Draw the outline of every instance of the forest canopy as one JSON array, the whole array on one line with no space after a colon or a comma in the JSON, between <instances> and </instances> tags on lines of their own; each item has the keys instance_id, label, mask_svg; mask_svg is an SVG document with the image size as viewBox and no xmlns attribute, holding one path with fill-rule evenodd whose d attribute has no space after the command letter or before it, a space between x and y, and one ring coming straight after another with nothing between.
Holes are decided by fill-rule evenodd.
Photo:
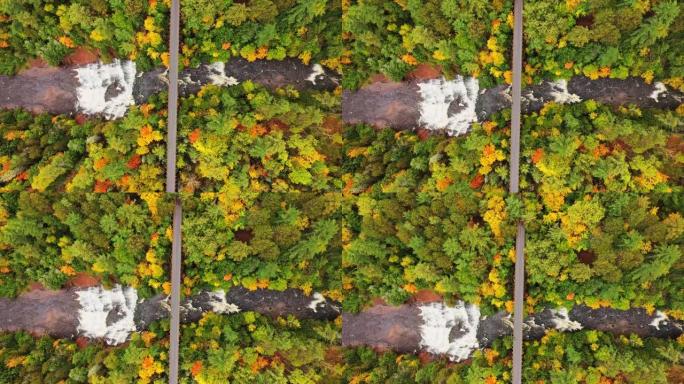
<instances>
[{"instance_id":1,"label":"forest canopy","mask_svg":"<svg viewBox=\"0 0 684 384\"><path fill-rule=\"evenodd\" d=\"M37 282L50 289L59 289L71 278L81 273L97 277L105 285L116 283L137 287L142 297L169 290L167 279L167 260L170 249L171 235L171 215L173 208L173 197L162 194L148 193L137 195L114 193L69 194L16 192L0 194L0 296L14 296L26 288L30 283Z\"/></svg>"}]
</instances>

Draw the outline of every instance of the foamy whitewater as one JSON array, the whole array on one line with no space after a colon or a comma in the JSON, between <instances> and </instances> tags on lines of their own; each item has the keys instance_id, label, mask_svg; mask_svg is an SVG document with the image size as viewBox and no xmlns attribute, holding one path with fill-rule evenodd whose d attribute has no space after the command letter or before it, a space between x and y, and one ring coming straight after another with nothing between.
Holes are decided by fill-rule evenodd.
<instances>
[{"instance_id":1,"label":"foamy whitewater","mask_svg":"<svg viewBox=\"0 0 684 384\"><path fill-rule=\"evenodd\" d=\"M654 83L655 90L648 96L653 99L657 102L659 101L658 99L662 94L666 94L667 93L667 89L665 85L661 82L658 82Z\"/></svg>"},{"instance_id":2,"label":"foamy whitewater","mask_svg":"<svg viewBox=\"0 0 684 384\"><path fill-rule=\"evenodd\" d=\"M320 293L316 292L313 294L313 298L308 307L309 308L313 310L315 312L317 312L317 307L322 304L325 304L326 300L324 296Z\"/></svg>"},{"instance_id":3,"label":"foamy whitewater","mask_svg":"<svg viewBox=\"0 0 684 384\"><path fill-rule=\"evenodd\" d=\"M123 117L129 106L134 104L133 87L136 75L136 64L131 61L121 61L117 59L108 64L96 63L75 69L79 83L77 90L77 98L76 109L86 114L101 114L107 119L114 119ZM109 87L114 87L110 92L111 99L106 100L106 94Z\"/></svg>"},{"instance_id":4,"label":"foamy whitewater","mask_svg":"<svg viewBox=\"0 0 684 384\"><path fill-rule=\"evenodd\" d=\"M315 85L317 80L318 76L326 74L325 73L323 67L319 64L314 64L312 68L312 72L311 73L306 80L310 82Z\"/></svg>"},{"instance_id":5,"label":"foamy whitewater","mask_svg":"<svg viewBox=\"0 0 684 384\"><path fill-rule=\"evenodd\" d=\"M236 305L232 303L228 303L226 300L226 294L224 290L217 290L219 291L209 292L210 299L209 304L210 304L213 312L221 314L228 314L240 312L240 308Z\"/></svg>"},{"instance_id":6,"label":"foamy whitewater","mask_svg":"<svg viewBox=\"0 0 684 384\"><path fill-rule=\"evenodd\" d=\"M423 124L429 130L445 130L450 135L458 135L465 134L472 123L478 121L476 113L476 104L478 96L479 84L476 78L469 77L465 79L461 76L456 76L455 80L435 79L418 84L421 97L419 123ZM457 113L449 114L449 108L452 102L457 102L460 109Z\"/></svg>"},{"instance_id":7,"label":"foamy whitewater","mask_svg":"<svg viewBox=\"0 0 684 384\"><path fill-rule=\"evenodd\" d=\"M555 329L556 329L562 332L582 330L583 326L578 322L570 320L569 317L568 310L565 308L558 308L551 311L554 316L552 319Z\"/></svg>"},{"instance_id":8,"label":"foamy whitewater","mask_svg":"<svg viewBox=\"0 0 684 384\"><path fill-rule=\"evenodd\" d=\"M209 72L209 78L212 84L219 86L230 86L239 84L238 80L231 76L227 76L225 72L225 64L221 62L215 62L206 66Z\"/></svg>"},{"instance_id":9,"label":"foamy whitewater","mask_svg":"<svg viewBox=\"0 0 684 384\"><path fill-rule=\"evenodd\" d=\"M653 320L649 325L654 327L658 330L660 330L660 327L661 323L666 323L668 320L668 316L662 312L660 311L656 311L656 316Z\"/></svg>"},{"instance_id":10,"label":"foamy whitewater","mask_svg":"<svg viewBox=\"0 0 684 384\"><path fill-rule=\"evenodd\" d=\"M445 306L441 303L433 303L419 307L423 323L420 327L421 335L421 347L434 354L447 354L452 361L458 362L467 359L473 351L479 348L477 333L480 317L480 312L477 306L458 302L455 307ZM459 334L450 342L450 334L455 326Z\"/></svg>"},{"instance_id":11,"label":"foamy whitewater","mask_svg":"<svg viewBox=\"0 0 684 384\"><path fill-rule=\"evenodd\" d=\"M106 290L101 287L94 287L76 292L80 304L78 332L84 336L92 338L104 338L108 345L117 345L126 341L131 333L136 331L134 317L138 296L136 290L129 287L123 288L117 284L112 290ZM107 318L113 310L118 319L107 325Z\"/></svg>"},{"instance_id":12,"label":"foamy whitewater","mask_svg":"<svg viewBox=\"0 0 684 384\"><path fill-rule=\"evenodd\" d=\"M552 89L550 93L554 100L556 102L560 104L568 104L580 102L581 98L577 95L569 92L568 89L568 82L564 79L554 81L548 83L551 85Z\"/></svg>"}]
</instances>

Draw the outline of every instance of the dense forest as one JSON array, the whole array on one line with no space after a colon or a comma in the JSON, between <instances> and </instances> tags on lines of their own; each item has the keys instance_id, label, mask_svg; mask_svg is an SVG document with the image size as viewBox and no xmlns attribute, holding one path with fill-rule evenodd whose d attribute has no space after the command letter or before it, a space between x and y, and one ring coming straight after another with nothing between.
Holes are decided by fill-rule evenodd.
<instances>
[{"instance_id":1,"label":"dense forest","mask_svg":"<svg viewBox=\"0 0 684 384\"><path fill-rule=\"evenodd\" d=\"M345 86L353 88L361 84L372 74L380 72L395 80L400 80L419 64L426 63L440 66L446 74L460 73L478 77L482 84L511 83L510 53L513 18L511 0L431 1L393 0L352 1L343 16L343 39L351 51L350 70L345 75ZM641 77L650 82L655 78L664 80L673 87L681 89L684 66L681 55L681 42L684 32L684 21L677 1L568 0L563 2L537 1L526 3L524 9L525 64L524 69L525 79L528 84L544 79L582 75L594 79L606 77L614 78Z\"/></svg>"},{"instance_id":2,"label":"dense forest","mask_svg":"<svg viewBox=\"0 0 684 384\"><path fill-rule=\"evenodd\" d=\"M441 361L425 362L412 355L399 355L389 352L379 354L371 349L361 348L346 351L334 346L339 332L333 324L303 323L287 318L275 324L251 312L242 316L227 318L210 314L199 323L183 329L182 349L185 359L180 366L184 376L181 382L217 383L226 381L267 383L274 382L383 383L391 381L402 383L487 383L506 382L510 380L510 358L506 358L506 346L502 344L475 354L468 365L455 365ZM94 344L82 347L72 341L37 338L25 333L5 334L0 339L2 350L0 376L5 382L78 383L118 383L122 382L167 383L166 370L168 341L159 338L169 329L163 324L158 324L150 331L134 335L125 347L113 349ZM577 382L600 383L611 377L630 383L668 383L668 369L679 360L681 349L660 340L642 340L637 337L616 337L592 331L569 335L552 333L540 341L526 345L525 380L532 382Z\"/></svg>"},{"instance_id":3,"label":"dense forest","mask_svg":"<svg viewBox=\"0 0 684 384\"><path fill-rule=\"evenodd\" d=\"M158 65L168 65L168 22L170 1L104 0L86 1L76 0L70 1L34 0L27 1L17 0L7 0L0 4L0 74L14 74L30 60L41 59L52 65L64 64L66 58L78 48L83 47L94 50L105 60L116 58L134 60L140 69L148 69Z\"/></svg>"},{"instance_id":4,"label":"dense forest","mask_svg":"<svg viewBox=\"0 0 684 384\"><path fill-rule=\"evenodd\" d=\"M346 213L343 231L344 251L342 258L347 282L352 286L350 300L344 302L351 308L368 301L371 297L380 296L395 304L399 304L421 289L431 289L442 295L502 309L511 298L505 283L511 276L513 242L510 235L515 231L507 203L514 204L507 196L507 149L504 130L494 128L498 123L492 121L474 127L467 137L455 139L434 135L423 141L414 133L389 130L377 131L367 126L350 127L346 132L345 185L344 192L352 196L353 205Z\"/></svg>"},{"instance_id":5,"label":"dense forest","mask_svg":"<svg viewBox=\"0 0 684 384\"><path fill-rule=\"evenodd\" d=\"M2 204L0 208L0 260L2 271L0 287L2 296L14 296L33 282L37 282L49 288L56 289L61 287L72 277L80 273L93 275L105 283L111 282L133 286L148 295L162 290L167 278L167 255L170 248L171 214L173 207L173 199L165 194L149 193L138 195L115 193L101 194L97 193L75 194L13 192L2 194Z\"/></svg>"},{"instance_id":6,"label":"dense forest","mask_svg":"<svg viewBox=\"0 0 684 384\"><path fill-rule=\"evenodd\" d=\"M0 187L3 192L23 191L28 189L38 192L52 192L63 191L68 193L109 192L161 192L164 188L164 170L166 158L166 109L164 99L156 97L145 105L131 107L125 117L119 120L109 121L98 119L86 120L63 115L52 116L48 114L34 115L22 109L0 111L0 133L3 139L0 149L0 159L2 166L0 173Z\"/></svg>"},{"instance_id":7,"label":"dense forest","mask_svg":"<svg viewBox=\"0 0 684 384\"><path fill-rule=\"evenodd\" d=\"M282 60L287 57L300 59L305 65L312 61L338 71L344 63L341 59L344 47L339 37L341 33L341 2L322 0L267 0L245 1L181 0L183 22L181 32L183 42L181 63L185 66L196 66L202 63L228 60L234 57L241 57L251 62L258 60Z\"/></svg>"},{"instance_id":8,"label":"dense forest","mask_svg":"<svg viewBox=\"0 0 684 384\"><path fill-rule=\"evenodd\" d=\"M512 328L516 227L521 222L526 229L525 330L522 382L539 384L684 383L684 137L684 5L675 0L532 0L524 3L520 172L520 193L511 194L513 0L226 0L180 0L179 95L176 149L176 193L164 193L167 164L169 29L172 0L0 0L0 103L0 202L0 320L10 316L2 311L20 300L41 302L57 291L78 310L71 314L75 330L66 339L49 328L64 319L58 308L47 308L41 326L0 325L0 383L168 383L173 207L182 207L180 383L511 383L513 338L509 329L488 329L486 318ZM626 325L605 314L605 328L588 327L573 314L573 308L638 315L631 329L663 331L652 337L621 331ZM64 96L54 89L68 90L75 104L58 113L12 102L18 78L46 104ZM358 343L364 330L344 327L350 317L368 319L368 329L385 326L389 339L378 335ZM84 99L97 93L104 104L119 100L120 115L83 108ZM602 90L611 100L577 96L575 83ZM100 335L128 321L121 343ZM380 96L361 107L349 101L368 90ZM387 122L405 113L416 118L398 128ZM225 299L243 294L247 309ZM137 312L157 305L163 315Z\"/></svg>"}]
</instances>

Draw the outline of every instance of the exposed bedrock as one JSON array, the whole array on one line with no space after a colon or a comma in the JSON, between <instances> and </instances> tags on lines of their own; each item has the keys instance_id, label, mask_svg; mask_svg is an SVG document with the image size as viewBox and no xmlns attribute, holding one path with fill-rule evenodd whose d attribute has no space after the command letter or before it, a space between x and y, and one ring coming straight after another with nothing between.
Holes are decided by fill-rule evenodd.
<instances>
[{"instance_id":1,"label":"exposed bedrock","mask_svg":"<svg viewBox=\"0 0 684 384\"><path fill-rule=\"evenodd\" d=\"M77 100L76 88L80 85L73 69L49 67L51 68L33 68L13 77L0 76L0 108L7 109L23 108L36 113L48 112L55 113L66 113L75 111Z\"/></svg>"},{"instance_id":2,"label":"exposed bedrock","mask_svg":"<svg viewBox=\"0 0 684 384\"><path fill-rule=\"evenodd\" d=\"M132 332L145 330L151 322L169 317L171 307L167 295L160 295L147 299L138 299L136 290L129 287L114 286L111 290L97 286L85 289L71 289L56 291L39 290L26 293L14 299L0 298L0 331L16 331L23 330L36 334L64 338L83 336L95 339L102 339L111 346L125 342ZM308 296L299 290L293 289L278 291L260 289L253 291L240 287L235 287L226 292L222 291L204 292L184 299L181 303L181 323L198 321L206 311L227 314L252 311L272 317L292 315L300 319L335 320L340 314L341 308L339 304L324 297L318 292Z\"/></svg>"},{"instance_id":3,"label":"exposed bedrock","mask_svg":"<svg viewBox=\"0 0 684 384\"><path fill-rule=\"evenodd\" d=\"M70 337L77 334L79 304L75 291L69 290L56 291L36 290L25 293L15 299L0 298L0 330L10 332L25 330L41 335L46 334L61 338Z\"/></svg>"},{"instance_id":4,"label":"exposed bedrock","mask_svg":"<svg viewBox=\"0 0 684 384\"><path fill-rule=\"evenodd\" d=\"M108 119L121 118L130 105L144 103L150 96L168 88L167 69L160 68L147 72L138 72L134 62L115 60L109 64L97 63L83 66L39 68L33 68L14 76L0 76L0 108L6 109L23 108L36 113L68 114L81 113L88 115L101 115ZM198 67L185 69L179 75L179 92L182 97L198 92L203 85L212 84L223 86L237 85L247 79L272 89L288 85L300 90L312 89L317 90L331 90L336 88L339 82L339 76L318 64L306 65L295 59L287 59L280 61L261 60L252 62L239 58L235 58L226 63L205 64Z\"/></svg>"},{"instance_id":5,"label":"exposed bedrock","mask_svg":"<svg viewBox=\"0 0 684 384\"><path fill-rule=\"evenodd\" d=\"M354 91L343 92L342 111L343 121L352 124L364 123L381 128L389 127L400 130L422 127L434 131L444 131L448 134L455 135L466 133L472 123L485 120L493 114L511 106L510 86L501 86L480 90L476 79L457 76L454 80L439 79L373 83ZM684 101L684 94L670 89L662 83L646 84L641 78L591 80L585 77L575 77L570 80L547 81L522 89L522 112L527 113L540 110L546 102L554 101L563 104L569 104L591 99L610 105L623 105L634 104L642 108L674 109Z\"/></svg>"}]
</instances>

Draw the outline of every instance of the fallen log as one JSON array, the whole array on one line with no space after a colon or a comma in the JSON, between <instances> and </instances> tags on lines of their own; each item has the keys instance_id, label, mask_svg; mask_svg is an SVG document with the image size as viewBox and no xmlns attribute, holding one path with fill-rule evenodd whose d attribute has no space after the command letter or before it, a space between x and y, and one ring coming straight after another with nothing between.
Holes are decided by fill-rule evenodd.
<instances>
[{"instance_id":1,"label":"fallen log","mask_svg":"<svg viewBox=\"0 0 684 384\"><path fill-rule=\"evenodd\" d=\"M437 355L445 355L454 361L464 361L477 349L489 346L497 338L512 335L513 324L509 313L500 312L492 316L481 316L478 308L474 305L459 303L453 307L448 307L440 303L418 304L409 304L398 306L376 305L357 314L343 313L342 345L350 347L361 346L369 346L382 350L392 350L402 353L415 353L421 350ZM658 311L651 315L641 308L622 310L607 308L592 309L579 304L569 311L565 308L547 309L527 317L524 324L523 335L526 340L541 339L550 329L565 332L587 329L602 331L620 335L633 333L642 337L675 338L683 333L684 321L669 318L666 314Z\"/></svg>"},{"instance_id":2,"label":"fallen log","mask_svg":"<svg viewBox=\"0 0 684 384\"><path fill-rule=\"evenodd\" d=\"M0 298L0 331L13 332L23 330L39 335L48 335L59 338L74 338L80 336L96 339L103 339L109 346L124 343L132 332L145 330L151 322L169 317L170 306L166 295L158 295L148 299L139 300L135 288L116 286L108 290L99 286L85 289L69 289L58 291L37 290L26 293L14 299ZM260 289L253 291L240 287L235 287L227 291L205 291L181 301L181 323L198 321L205 312L229 314L247 311L254 311L274 318L292 315L300 319L333 320L339 316L341 309L339 303L327 299L318 292L308 297L302 290L290 289L278 291Z\"/></svg>"},{"instance_id":3,"label":"fallen log","mask_svg":"<svg viewBox=\"0 0 684 384\"><path fill-rule=\"evenodd\" d=\"M33 68L14 76L0 76L0 109L23 108L36 113L101 115L107 119L121 118L130 105L144 103L150 96L168 88L167 68L160 68L147 72L137 72L135 62L115 60L109 64L99 63L70 67ZM288 85L298 90L331 90L337 88L340 76L323 68L320 64L306 65L295 59L287 59L280 61L261 60L252 62L236 57L225 63L219 62L186 69L179 74L179 94L184 97L197 92L203 85L212 84L223 86L236 85L248 79L271 89Z\"/></svg>"},{"instance_id":4,"label":"fallen log","mask_svg":"<svg viewBox=\"0 0 684 384\"><path fill-rule=\"evenodd\" d=\"M439 79L373 83L355 91L344 91L342 98L342 118L348 124L364 123L380 128L390 127L399 130L422 128L432 131L445 132L450 135L465 134L472 123L484 121L493 114L511 106L510 86L502 86L480 90L477 79L458 76L453 80ZM545 103L552 101L563 104L574 103L589 99L615 106L633 104L643 108L676 109L684 100L684 94L669 88L661 82L647 84L641 78L613 79L606 78L593 80L584 77L575 77L569 80L546 81L523 89L521 107L523 114L540 110Z\"/></svg>"}]
</instances>

